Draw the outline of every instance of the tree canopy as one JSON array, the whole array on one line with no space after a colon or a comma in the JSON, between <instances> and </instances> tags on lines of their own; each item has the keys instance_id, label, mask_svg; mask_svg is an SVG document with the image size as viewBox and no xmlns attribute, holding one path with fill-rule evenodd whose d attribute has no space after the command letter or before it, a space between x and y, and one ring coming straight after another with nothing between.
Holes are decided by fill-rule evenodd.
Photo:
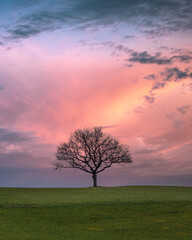
<instances>
[{"instance_id":1,"label":"tree canopy","mask_svg":"<svg viewBox=\"0 0 192 240\"><path fill-rule=\"evenodd\" d=\"M128 146L121 144L118 139L114 137L103 132L103 127L95 127L93 128L79 129L72 133L68 141L68 142L60 144L57 149L56 156L57 160L55 164L56 169L67 168L75 168L91 174L93 178L93 186L96 187L97 185L97 174L112 166L114 164L118 164L131 163L132 159L129 151Z\"/></svg>"}]
</instances>

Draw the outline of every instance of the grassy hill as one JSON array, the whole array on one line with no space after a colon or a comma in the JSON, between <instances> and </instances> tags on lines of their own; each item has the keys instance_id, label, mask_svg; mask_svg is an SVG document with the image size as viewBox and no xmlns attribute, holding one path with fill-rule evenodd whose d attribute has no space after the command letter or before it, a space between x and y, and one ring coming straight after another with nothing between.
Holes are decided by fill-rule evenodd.
<instances>
[{"instance_id":1,"label":"grassy hill","mask_svg":"<svg viewBox=\"0 0 192 240\"><path fill-rule=\"evenodd\" d=\"M186 187L128 186L130 187L121 187L107 188L103 187L93 188L81 188L77 189L67 188L40 189L26 188L0 188L0 239L11 240L19 240L26 239L37 240L41 239L52 240L62 239L67 240L130 240L136 239L139 240L158 240L192 239L192 188Z\"/></svg>"}]
</instances>

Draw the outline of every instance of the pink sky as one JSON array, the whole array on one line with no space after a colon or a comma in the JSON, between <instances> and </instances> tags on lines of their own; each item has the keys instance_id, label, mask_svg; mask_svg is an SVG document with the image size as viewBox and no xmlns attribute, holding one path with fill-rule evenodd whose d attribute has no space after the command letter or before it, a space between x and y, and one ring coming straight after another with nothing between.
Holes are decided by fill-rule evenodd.
<instances>
[{"instance_id":1,"label":"pink sky","mask_svg":"<svg viewBox=\"0 0 192 240\"><path fill-rule=\"evenodd\" d=\"M114 186L118 185L141 184L184 185L191 186L192 174L192 72L191 63L192 59L191 30L187 29L181 20L176 18L180 24L177 30L170 22L160 22L164 18L160 14L152 19L160 24L162 31L151 33L148 25L140 26L140 20L143 16L139 9L139 4L130 6L141 15L134 16L136 23L127 24L126 18L122 18L120 13L121 5L130 10L125 1L120 1L119 6L111 15L107 13L100 18L104 22L100 23L94 18L93 9L89 9L90 15L84 27L83 17L79 27L73 23L61 27L57 15L57 5L55 5L54 19L46 25L42 13L43 6L47 7L45 0L41 4L17 5L16 1L9 1L9 11L13 14L14 18L1 17L4 22L0 44L0 145L0 165L1 169L0 186L28 186L49 187L53 186L74 187L91 186L91 177L78 171L68 170L58 172L52 171L55 158L56 146L67 139L73 131L79 128L98 126L103 126L105 132L117 137L123 143L129 145L133 160L132 164L124 168L115 166L101 175L98 180L99 185ZM23 20L32 17L34 7L38 9L39 25L34 27L33 22ZM148 8L158 7L147 1L145 3ZM118 25L110 24L109 15ZM176 6L172 6L172 11L178 12ZM192 7L183 4L181 9ZM150 16L146 14L143 18L147 21ZM93 26L88 26L89 21L94 21ZM18 14L23 8L22 19ZM30 34L25 29L30 26ZM169 14L168 5L165 13ZM99 7L94 14L99 14ZM26 26L20 24L21 20Z\"/></svg>"}]
</instances>

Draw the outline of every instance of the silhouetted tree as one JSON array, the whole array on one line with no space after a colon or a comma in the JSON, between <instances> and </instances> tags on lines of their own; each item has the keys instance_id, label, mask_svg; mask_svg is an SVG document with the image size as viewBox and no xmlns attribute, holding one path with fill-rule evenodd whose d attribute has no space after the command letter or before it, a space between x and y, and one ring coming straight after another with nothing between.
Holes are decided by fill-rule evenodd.
<instances>
[{"instance_id":1,"label":"silhouetted tree","mask_svg":"<svg viewBox=\"0 0 192 240\"><path fill-rule=\"evenodd\" d=\"M103 133L102 127L93 127L95 128L82 129L84 130L79 129L72 133L67 143L62 143L58 148L56 154L57 162L55 163L56 169L67 168L74 168L79 169L88 173L92 174L93 182L93 186L97 188L97 174L112 166L112 164L117 164L128 163L132 162L131 156L129 152L128 147L119 143L118 139L107 134Z\"/></svg>"}]
</instances>

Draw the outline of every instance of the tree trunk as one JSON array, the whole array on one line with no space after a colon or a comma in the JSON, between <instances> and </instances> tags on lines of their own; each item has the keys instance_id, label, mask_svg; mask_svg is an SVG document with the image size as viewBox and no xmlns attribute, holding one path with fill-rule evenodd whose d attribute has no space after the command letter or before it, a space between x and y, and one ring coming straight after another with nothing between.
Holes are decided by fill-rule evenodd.
<instances>
[{"instance_id":1,"label":"tree trunk","mask_svg":"<svg viewBox=\"0 0 192 240\"><path fill-rule=\"evenodd\" d=\"M94 172L92 176L93 180L93 187L97 187L97 174L95 173Z\"/></svg>"}]
</instances>

